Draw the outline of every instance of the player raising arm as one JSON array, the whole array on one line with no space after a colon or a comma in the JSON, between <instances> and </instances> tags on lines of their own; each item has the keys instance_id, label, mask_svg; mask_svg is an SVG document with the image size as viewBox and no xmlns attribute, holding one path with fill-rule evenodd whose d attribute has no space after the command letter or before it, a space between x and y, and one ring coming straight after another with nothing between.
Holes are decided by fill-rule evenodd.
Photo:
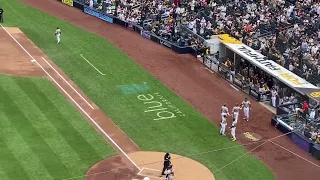
<instances>
[{"instance_id":1,"label":"player raising arm","mask_svg":"<svg viewBox=\"0 0 320 180\"><path fill-rule=\"evenodd\" d=\"M246 98L245 99L242 103L241 106L242 109L243 107L244 113L244 118L242 118L248 121L249 121L249 112L251 109L251 105L250 101Z\"/></svg>"}]
</instances>

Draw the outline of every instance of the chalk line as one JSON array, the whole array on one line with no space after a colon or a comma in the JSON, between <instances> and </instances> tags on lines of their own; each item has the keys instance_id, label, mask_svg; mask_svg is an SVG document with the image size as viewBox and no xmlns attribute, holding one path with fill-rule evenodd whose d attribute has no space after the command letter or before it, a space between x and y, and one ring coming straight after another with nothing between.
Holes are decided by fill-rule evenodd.
<instances>
[{"instance_id":1,"label":"chalk line","mask_svg":"<svg viewBox=\"0 0 320 180\"><path fill-rule=\"evenodd\" d=\"M80 54L81 57L89 64L98 72L102 75L105 76L103 75L107 75L103 73L97 68L88 60L82 55L84 54Z\"/></svg>"},{"instance_id":2,"label":"chalk line","mask_svg":"<svg viewBox=\"0 0 320 180\"><path fill-rule=\"evenodd\" d=\"M2 25L0 23L0 25L13 40L29 55L32 59L31 61L34 62L48 75L57 85L73 102L92 122L107 138L111 141L114 145L129 161L139 170L141 170L136 164L122 149L105 131L101 128L87 112L71 97L60 85L49 73L45 70L31 54L16 40L17 39L13 37L10 32L8 32L6 28Z\"/></svg>"},{"instance_id":3,"label":"chalk line","mask_svg":"<svg viewBox=\"0 0 320 180\"><path fill-rule=\"evenodd\" d=\"M89 106L93 109L95 108L80 94L67 80L53 67L44 57L41 58L57 73L70 87L84 100L88 105Z\"/></svg>"},{"instance_id":4,"label":"chalk line","mask_svg":"<svg viewBox=\"0 0 320 180\"><path fill-rule=\"evenodd\" d=\"M271 143L277 146L290 153L300 158L313 165L319 168L320 168L320 166L305 158L299 155L284 147L280 145L279 144L272 141L270 141Z\"/></svg>"},{"instance_id":5,"label":"chalk line","mask_svg":"<svg viewBox=\"0 0 320 180\"><path fill-rule=\"evenodd\" d=\"M269 139L264 142L258 146L254 148L249 151L248 151L237 158L228 163L220 168L214 171L213 173L216 173L223 169L231 164L232 164L238 160L252 152L260 147L274 139L275 139L285 136L294 132L295 131L293 131L283 134L280 135Z\"/></svg>"}]
</instances>

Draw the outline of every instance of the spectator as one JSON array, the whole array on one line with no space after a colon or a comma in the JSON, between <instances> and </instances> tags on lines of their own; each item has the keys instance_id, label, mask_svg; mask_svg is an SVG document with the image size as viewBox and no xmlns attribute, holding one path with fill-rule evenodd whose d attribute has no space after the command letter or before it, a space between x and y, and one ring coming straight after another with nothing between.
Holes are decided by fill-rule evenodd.
<instances>
[{"instance_id":1,"label":"spectator","mask_svg":"<svg viewBox=\"0 0 320 180\"><path fill-rule=\"evenodd\" d=\"M92 8L93 8L93 0L90 0L89 3L89 7Z\"/></svg>"}]
</instances>

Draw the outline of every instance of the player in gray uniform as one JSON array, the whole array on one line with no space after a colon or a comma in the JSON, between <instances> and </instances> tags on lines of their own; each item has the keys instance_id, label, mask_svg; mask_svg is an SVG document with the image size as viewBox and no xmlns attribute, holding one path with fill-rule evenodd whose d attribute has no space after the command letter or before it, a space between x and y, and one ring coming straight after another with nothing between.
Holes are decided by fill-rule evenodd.
<instances>
[{"instance_id":1,"label":"player in gray uniform","mask_svg":"<svg viewBox=\"0 0 320 180\"><path fill-rule=\"evenodd\" d=\"M242 103L242 107L244 110L244 118L242 118L246 120L249 121L249 112L251 108L251 104L249 100L246 98L245 99Z\"/></svg>"},{"instance_id":2,"label":"player in gray uniform","mask_svg":"<svg viewBox=\"0 0 320 180\"><path fill-rule=\"evenodd\" d=\"M238 120L240 109L241 111L241 107L237 104L233 107L232 114L233 112L233 117L235 122L234 123L236 124Z\"/></svg>"}]
</instances>

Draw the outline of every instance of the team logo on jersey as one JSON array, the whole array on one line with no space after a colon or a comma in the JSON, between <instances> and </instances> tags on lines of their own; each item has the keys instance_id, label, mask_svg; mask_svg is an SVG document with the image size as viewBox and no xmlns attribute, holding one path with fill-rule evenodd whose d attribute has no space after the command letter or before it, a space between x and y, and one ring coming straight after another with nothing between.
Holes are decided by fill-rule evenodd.
<instances>
[{"instance_id":1,"label":"team logo on jersey","mask_svg":"<svg viewBox=\"0 0 320 180\"><path fill-rule=\"evenodd\" d=\"M316 91L318 92L312 92L310 95L311 97L318 98L320 97L320 91Z\"/></svg>"}]
</instances>

